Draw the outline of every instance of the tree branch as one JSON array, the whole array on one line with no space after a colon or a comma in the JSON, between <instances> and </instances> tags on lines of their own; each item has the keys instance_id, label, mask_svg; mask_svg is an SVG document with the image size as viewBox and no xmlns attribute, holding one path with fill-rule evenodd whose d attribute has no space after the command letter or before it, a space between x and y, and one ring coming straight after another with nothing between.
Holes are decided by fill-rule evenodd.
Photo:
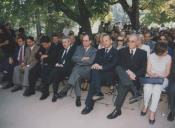
<instances>
[{"instance_id":1,"label":"tree branch","mask_svg":"<svg viewBox=\"0 0 175 128\"><path fill-rule=\"evenodd\" d=\"M147 8L149 8L147 7L151 4L152 0L150 0L147 4L142 6L143 7L139 7L140 10L145 10Z\"/></svg>"},{"instance_id":2,"label":"tree branch","mask_svg":"<svg viewBox=\"0 0 175 128\"><path fill-rule=\"evenodd\" d=\"M80 24L81 20L80 22L80 16L72 11L62 0L52 0L53 4L54 2L55 10L57 11L61 11L68 17L79 24Z\"/></svg>"},{"instance_id":3,"label":"tree branch","mask_svg":"<svg viewBox=\"0 0 175 128\"><path fill-rule=\"evenodd\" d=\"M129 12L129 10L130 6L128 4L126 0L118 0L118 2L122 5L123 9L127 12Z\"/></svg>"},{"instance_id":4,"label":"tree branch","mask_svg":"<svg viewBox=\"0 0 175 128\"><path fill-rule=\"evenodd\" d=\"M118 0L114 1L105 0L105 3L106 1L109 5L113 5L119 3L119 1Z\"/></svg>"}]
</instances>

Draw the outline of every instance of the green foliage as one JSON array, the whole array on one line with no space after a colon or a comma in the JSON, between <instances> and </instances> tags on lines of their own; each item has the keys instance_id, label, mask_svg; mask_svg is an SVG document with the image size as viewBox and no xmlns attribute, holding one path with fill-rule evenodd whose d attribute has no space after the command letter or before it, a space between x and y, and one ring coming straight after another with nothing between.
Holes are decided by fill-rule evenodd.
<instances>
[{"instance_id":1,"label":"green foliage","mask_svg":"<svg viewBox=\"0 0 175 128\"><path fill-rule=\"evenodd\" d=\"M39 31L46 33L50 33L51 31L56 32L62 31L65 22L67 22L70 24L73 24L68 18L63 15L63 13L59 12L55 12L54 9L51 4L53 4L48 0L1 0L0 3L1 20L0 21L5 22L3 21L9 22L16 28L20 27L24 27L26 30L32 34L33 33L37 33L34 31L37 24L41 26L41 30Z\"/></svg>"},{"instance_id":2,"label":"green foliage","mask_svg":"<svg viewBox=\"0 0 175 128\"><path fill-rule=\"evenodd\" d=\"M156 23L161 24L172 21L175 21L175 0L152 0L149 5L146 9L147 11L143 19L143 23L147 24L148 25L152 23Z\"/></svg>"},{"instance_id":3,"label":"green foliage","mask_svg":"<svg viewBox=\"0 0 175 128\"><path fill-rule=\"evenodd\" d=\"M70 17L66 17L64 13L60 10L56 10L56 9L53 3L54 0L0 0L0 11L1 13L0 22L4 21L9 21L13 26L18 27L22 26L27 29L27 31L35 29L36 26L39 26L41 32L45 32L50 33L51 31L55 32L62 31L63 27L65 23L73 26L76 23L72 21L71 22ZM149 24L153 22L161 24L162 23L171 21L175 21L175 0L139 0L140 4L139 6L141 10L146 10L146 13L144 19L143 17L143 22L147 24ZM87 11L87 14L92 22L97 20L98 19L104 20L104 17L109 14L111 5L112 5L118 2L123 2L126 0L84 0ZM78 4L78 0L56 0L59 2L63 2L65 6L69 8L72 12L78 16L80 15Z\"/></svg>"}]
</instances>

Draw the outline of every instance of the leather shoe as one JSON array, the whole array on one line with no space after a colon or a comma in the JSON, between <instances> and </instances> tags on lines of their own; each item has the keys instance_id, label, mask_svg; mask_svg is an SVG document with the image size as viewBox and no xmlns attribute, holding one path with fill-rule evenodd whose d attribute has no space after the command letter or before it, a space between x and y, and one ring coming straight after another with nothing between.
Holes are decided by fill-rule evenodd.
<instances>
[{"instance_id":1,"label":"leather shoe","mask_svg":"<svg viewBox=\"0 0 175 128\"><path fill-rule=\"evenodd\" d=\"M155 119L153 120L149 119L149 124L152 125L155 123Z\"/></svg>"},{"instance_id":2,"label":"leather shoe","mask_svg":"<svg viewBox=\"0 0 175 128\"><path fill-rule=\"evenodd\" d=\"M14 86L13 83L10 83L5 86L1 88L3 89L8 89Z\"/></svg>"},{"instance_id":3,"label":"leather shoe","mask_svg":"<svg viewBox=\"0 0 175 128\"><path fill-rule=\"evenodd\" d=\"M23 94L23 96L29 97L30 96L34 95L35 94L35 90L33 89L27 88Z\"/></svg>"},{"instance_id":4,"label":"leather shoe","mask_svg":"<svg viewBox=\"0 0 175 128\"><path fill-rule=\"evenodd\" d=\"M141 111L140 115L143 116L144 116L148 113L146 112L145 112Z\"/></svg>"},{"instance_id":5,"label":"leather shoe","mask_svg":"<svg viewBox=\"0 0 175 128\"><path fill-rule=\"evenodd\" d=\"M77 98L76 101L76 107L80 107L81 106L81 102L80 98Z\"/></svg>"},{"instance_id":6,"label":"leather shoe","mask_svg":"<svg viewBox=\"0 0 175 128\"><path fill-rule=\"evenodd\" d=\"M40 100L45 100L49 95L49 93L43 93L41 97L40 96Z\"/></svg>"},{"instance_id":7,"label":"leather shoe","mask_svg":"<svg viewBox=\"0 0 175 128\"><path fill-rule=\"evenodd\" d=\"M22 90L22 86L15 86L11 91L11 92L15 92L21 90Z\"/></svg>"},{"instance_id":8,"label":"leather shoe","mask_svg":"<svg viewBox=\"0 0 175 128\"><path fill-rule=\"evenodd\" d=\"M86 106L82 111L81 114L85 115L89 113L94 109L91 107Z\"/></svg>"},{"instance_id":9,"label":"leather shoe","mask_svg":"<svg viewBox=\"0 0 175 128\"><path fill-rule=\"evenodd\" d=\"M174 112L170 112L168 115L167 120L169 121L173 121L175 116L175 113Z\"/></svg>"},{"instance_id":10,"label":"leather shoe","mask_svg":"<svg viewBox=\"0 0 175 128\"><path fill-rule=\"evenodd\" d=\"M62 92L64 91L60 92L59 92L57 96L57 98L61 99L62 98L66 97L67 96L67 92Z\"/></svg>"},{"instance_id":11,"label":"leather shoe","mask_svg":"<svg viewBox=\"0 0 175 128\"><path fill-rule=\"evenodd\" d=\"M57 100L57 94L54 94L52 98L52 102L56 102Z\"/></svg>"},{"instance_id":12,"label":"leather shoe","mask_svg":"<svg viewBox=\"0 0 175 128\"><path fill-rule=\"evenodd\" d=\"M109 119L113 119L121 115L121 113L122 115L121 110L114 109L114 111L106 117Z\"/></svg>"}]
</instances>

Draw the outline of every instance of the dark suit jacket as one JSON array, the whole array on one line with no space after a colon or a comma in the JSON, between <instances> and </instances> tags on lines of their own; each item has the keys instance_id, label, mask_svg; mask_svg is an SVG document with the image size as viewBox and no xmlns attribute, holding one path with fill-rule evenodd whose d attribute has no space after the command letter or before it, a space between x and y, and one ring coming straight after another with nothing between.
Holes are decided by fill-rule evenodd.
<instances>
[{"instance_id":1,"label":"dark suit jacket","mask_svg":"<svg viewBox=\"0 0 175 128\"><path fill-rule=\"evenodd\" d=\"M103 69L103 71L109 72L113 72L119 60L118 59L118 53L116 49L112 47L109 52L105 55L105 50L104 48L97 51L97 52L94 63L96 63L100 65L102 65Z\"/></svg>"},{"instance_id":2,"label":"dark suit jacket","mask_svg":"<svg viewBox=\"0 0 175 128\"><path fill-rule=\"evenodd\" d=\"M18 65L19 64L18 59L18 55L20 50L20 46L16 46L15 51L14 49L13 57L12 57L14 61L14 65ZM24 57L25 55L26 47L27 47L25 44L24 49Z\"/></svg>"},{"instance_id":3,"label":"dark suit jacket","mask_svg":"<svg viewBox=\"0 0 175 128\"><path fill-rule=\"evenodd\" d=\"M135 53L132 59L131 60L129 48L127 47L125 48L124 48L120 50L119 51L119 67L120 65L123 69L127 70L129 69L136 74L136 78L138 78L145 75L146 73L147 58L147 54L146 52L142 50L137 48Z\"/></svg>"},{"instance_id":4,"label":"dark suit jacket","mask_svg":"<svg viewBox=\"0 0 175 128\"><path fill-rule=\"evenodd\" d=\"M35 56L38 60L40 62L41 55L48 55L48 57L44 59L43 60L43 64L46 64L52 66L56 63L57 57L58 53L59 55L59 50L58 49L55 45L51 44L50 48L46 49L41 46Z\"/></svg>"},{"instance_id":5,"label":"dark suit jacket","mask_svg":"<svg viewBox=\"0 0 175 128\"><path fill-rule=\"evenodd\" d=\"M63 64L63 68L66 72L66 73L70 74L74 66L74 64L72 60L72 57L74 54L76 47L70 47L70 48L65 58L65 63ZM58 56L57 61L57 63L61 64L62 54L63 56L64 50L63 48Z\"/></svg>"},{"instance_id":6,"label":"dark suit jacket","mask_svg":"<svg viewBox=\"0 0 175 128\"><path fill-rule=\"evenodd\" d=\"M64 49L62 43L60 41L58 44L52 43L52 45L53 45L58 49L59 53Z\"/></svg>"}]
</instances>

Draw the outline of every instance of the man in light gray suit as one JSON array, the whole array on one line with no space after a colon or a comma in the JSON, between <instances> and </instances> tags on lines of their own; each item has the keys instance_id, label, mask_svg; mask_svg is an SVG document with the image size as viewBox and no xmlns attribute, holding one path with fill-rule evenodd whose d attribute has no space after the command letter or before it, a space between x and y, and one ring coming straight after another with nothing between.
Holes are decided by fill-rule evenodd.
<instances>
[{"instance_id":1,"label":"man in light gray suit","mask_svg":"<svg viewBox=\"0 0 175 128\"><path fill-rule=\"evenodd\" d=\"M62 98L66 96L69 89L72 87L74 88L77 99L76 97L76 107L81 106L81 100L80 102L81 92L81 86L82 80L89 80L90 76L91 65L93 64L96 54L96 49L92 47L91 46L91 40L88 34L84 34L82 40L82 44L84 45L77 47L77 48L72 58L72 60L75 64L75 67L73 69L68 81L68 85L65 87L63 89L58 95L58 98Z\"/></svg>"},{"instance_id":2,"label":"man in light gray suit","mask_svg":"<svg viewBox=\"0 0 175 128\"><path fill-rule=\"evenodd\" d=\"M29 36L27 39L27 47L25 51L24 62L14 68L13 81L15 85L13 92L17 91L23 88L21 87L23 86L27 86L29 85L28 80L29 71L37 62L37 58L36 60L35 55L39 48L40 47L36 45L33 37Z\"/></svg>"}]
</instances>

